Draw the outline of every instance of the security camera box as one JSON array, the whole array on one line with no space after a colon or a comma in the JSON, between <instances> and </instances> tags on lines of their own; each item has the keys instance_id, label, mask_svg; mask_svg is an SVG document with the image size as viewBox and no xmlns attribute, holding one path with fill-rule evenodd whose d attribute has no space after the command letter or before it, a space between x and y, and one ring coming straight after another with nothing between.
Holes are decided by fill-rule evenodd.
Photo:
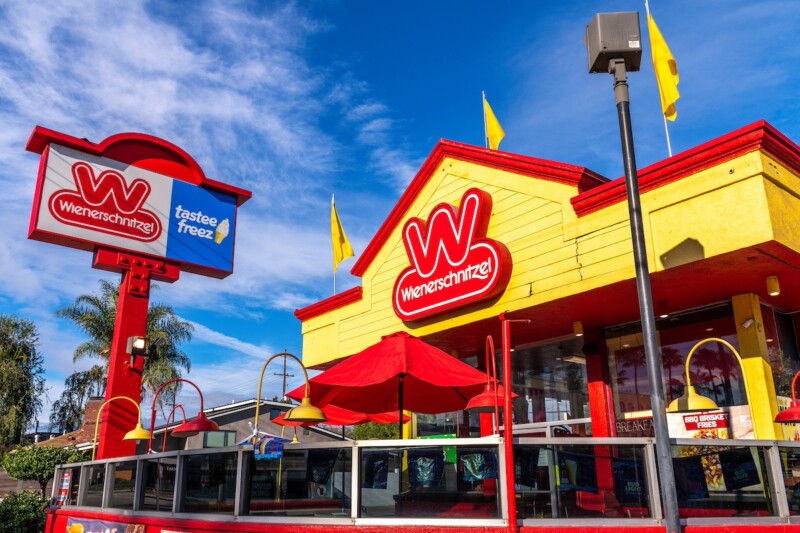
<instances>
[{"instance_id":1,"label":"security camera box","mask_svg":"<svg viewBox=\"0 0 800 533\"><path fill-rule=\"evenodd\" d=\"M596 14L587 26L584 42L587 48L589 73L609 73L609 62L614 59L624 59L626 71L631 72L639 70L642 50L639 17L638 12L621 12L619 13L610 13Z\"/></svg>"}]
</instances>

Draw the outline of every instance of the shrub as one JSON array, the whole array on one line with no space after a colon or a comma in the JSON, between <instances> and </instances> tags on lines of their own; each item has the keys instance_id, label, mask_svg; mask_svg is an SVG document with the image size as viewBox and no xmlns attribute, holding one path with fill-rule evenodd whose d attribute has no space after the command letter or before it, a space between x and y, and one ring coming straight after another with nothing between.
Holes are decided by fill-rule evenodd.
<instances>
[{"instance_id":1,"label":"shrub","mask_svg":"<svg viewBox=\"0 0 800 533\"><path fill-rule=\"evenodd\" d=\"M3 459L3 467L11 478L21 480L33 480L39 483L41 490L41 497L46 499L46 485L53 477L55 473L55 467L60 464L82 461L84 455L74 449L43 446L27 446L21 447L6 455Z\"/></svg>"},{"instance_id":2,"label":"shrub","mask_svg":"<svg viewBox=\"0 0 800 533\"><path fill-rule=\"evenodd\" d=\"M8 493L0 504L0 531L20 533L37 533L43 531L46 520L45 510L48 501L42 499L36 491L23 491L19 493Z\"/></svg>"}]
</instances>

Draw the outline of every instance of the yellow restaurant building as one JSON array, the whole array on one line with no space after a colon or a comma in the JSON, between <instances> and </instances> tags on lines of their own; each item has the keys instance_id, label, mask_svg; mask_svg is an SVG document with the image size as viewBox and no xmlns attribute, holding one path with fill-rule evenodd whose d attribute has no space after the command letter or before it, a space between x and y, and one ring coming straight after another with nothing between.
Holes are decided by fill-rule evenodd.
<instances>
[{"instance_id":1,"label":"yellow restaurant building","mask_svg":"<svg viewBox=\"0 0 800 533\"><path fill-rule=\"evenodd\" d=\"M397 331L406 331L483 370L486 336L500 344L500 314L531 321L512 325L512 384L519 397L514 400L514 423L525 429L564 421L566 430L599 436L652 436L651 416L624 178L609 180L585 168L446 141L439 142L351 270L362 284L295 312L302 324L304 364L322 370ZM799 364L797 335L800 282L800 147L762 120L639 171L644 226L667 403L684 393L684 365L691 348L706 338L724 339L739 351L742 365L722 342L708 342L691 357L690 378L698 392L714 400L729 417L724 427L729 438L784 439L782 425L772 422L778 411L773 374ZM489 241L508 255L492 267L502 271L497 287L463 303L433 303L434 312L405 312L399 304L401 280L416 260L408 244L410 219L423 229L419 245L447 248L447 237L425 241L426 226L433 233L433 212L447 213L456 224L467 219L469 190L488 192L487 217L477 221L470 250L480 241ZM670 418L671 437L697 436L698 425ZM470 434L469 416L461 413L456 427L440 427L440 432ZM590 419L590 423L568 426L568 421ZM424 434L419 423L414 434Z\"/></svg>"}]
</instances>

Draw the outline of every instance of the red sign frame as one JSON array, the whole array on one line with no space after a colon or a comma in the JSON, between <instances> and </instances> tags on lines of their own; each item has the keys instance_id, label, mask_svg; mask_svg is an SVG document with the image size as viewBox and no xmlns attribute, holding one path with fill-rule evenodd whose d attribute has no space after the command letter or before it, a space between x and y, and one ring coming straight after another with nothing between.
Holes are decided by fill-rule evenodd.
<instances>
[{"instance_id":1,"label":"red sign frame","mask_svg":"<svg viewBox=\"0 0 800 533\"><path fill-rule=\"evenodd\" d=\"M510 253L504 244L486 237L492 210L492 198L489 193L472 187L463 194L459 208L447 203L438 204L431 212L427 221L412 216L404 225L402 237L411 266L403 270L395 282L392 295L392 304L396 315L404 321L416 321L436 316L494 298L504 291L510 278L513 264Z\"/></svg>"}]
</instances>

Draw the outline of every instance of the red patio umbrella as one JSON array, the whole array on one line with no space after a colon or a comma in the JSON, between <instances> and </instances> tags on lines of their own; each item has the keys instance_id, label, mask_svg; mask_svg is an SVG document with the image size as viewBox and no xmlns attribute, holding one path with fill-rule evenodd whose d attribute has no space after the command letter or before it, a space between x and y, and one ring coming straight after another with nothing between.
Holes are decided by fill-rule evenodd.
<instances>
[{"instance_id":1,"label":"red patio umbrella","mask_svg":"<svg viewBox=\"0 0 800 533\"><path fill-rule=\"evenodd\" d=\"M327 419L326 424L338 426L355 425L371 422L381 424L398 423L398 414L394 412L371 414L349 410L333 405L327 405L321 408ZM294 422L285 420L285 412L271 421L275 423L286 426L307 426L316 425L316 422ZM405 414L403 422L406 422L411 418Z\"/></svg>"},{"instance_id":2,"label":"red patio umbrella","mask_svg":"<svg viewBox=\"0 0 800 533\"><path fill-rule=\"evenodd\" d=\"M310 380L311 403L320 406L331 404L358 412L379 413L396 410L401 413L403 409L419 413L434 414L464 409L469 399L483 391L487 378L486 374L405 332L398 332L382 338L380 342L352 356ZM305 391L303 386L288 393L288 397L300 399Z\"/></svg>"}]
</instances>

